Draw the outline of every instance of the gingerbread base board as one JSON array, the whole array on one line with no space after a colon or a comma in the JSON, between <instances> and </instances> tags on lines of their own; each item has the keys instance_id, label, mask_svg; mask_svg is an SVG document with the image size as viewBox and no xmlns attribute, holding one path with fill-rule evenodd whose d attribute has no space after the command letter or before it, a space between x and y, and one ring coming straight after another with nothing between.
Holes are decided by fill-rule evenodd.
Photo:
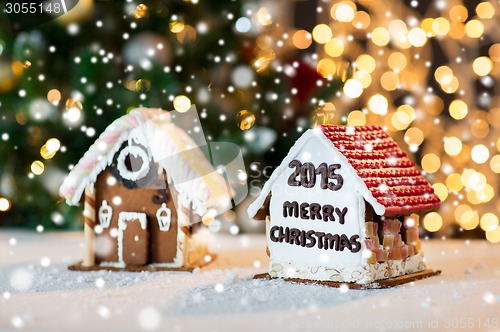
<instances>
[{"instance_id":1,"label":"gingerbread base board","mask_svg":"<svg viewBox=\"0 0 500 332\"><path fill-rule=\"evenodd\" d=\"M68 266L68 270L75 271L93 271L106 270L111 271L134 272L140 272L144 271L153 272L167 271L188 272L193 272L193 270L199 267L203 267L211 262L215 259L216 255L210 253L209 255L211 259L209 261L201 260L192 266L188 267L170 267L147 265L129 265L124 267L106 266L95 265L91 266L83 266L81 261L75 264Z\"/></svg>"},{"instance_id":2,"label":"gingerbread base board","mask_svg":"<svg viewBox=\"0 0 500 332\"><path fill-rule=\"evenodd\" d=\"M301 283L316 284L323 285L336 288L340 288L341 286L346 285L350 289L375 289L390 288L404 284L438 275L442 272L439 270L426 269L426 270L419 272L401 276L388 279L378 280L372 283L368 284L346 283L330 281L307 280L303 279L291 278L284 279L285 281ZM262 274L258 274L254 276L254 279L265 279L270 280L279 278L272 278L267 272Z\"/></svg>"}]
</instances>

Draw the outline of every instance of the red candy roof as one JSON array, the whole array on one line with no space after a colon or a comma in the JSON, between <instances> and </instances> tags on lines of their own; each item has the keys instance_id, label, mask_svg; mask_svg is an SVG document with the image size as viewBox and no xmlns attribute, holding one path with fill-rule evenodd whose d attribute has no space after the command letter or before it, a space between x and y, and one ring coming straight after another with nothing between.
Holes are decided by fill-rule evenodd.
<instances>
[{"instance_id":1,"label":"red candy roof","mask_svg":"<svg viewBox=\"0 0 500 332\"><path fill-rule=\"evenodd\" d=\"M357 174L363 181L377 202L386 207L385 215L396 215L417 212L427 212L437 209L441 202L431 186L407 155L387 133L379 126L348 126L322 125L321 129L327 139L344 155L355 170Z\"/></svg>"}]
</instances>

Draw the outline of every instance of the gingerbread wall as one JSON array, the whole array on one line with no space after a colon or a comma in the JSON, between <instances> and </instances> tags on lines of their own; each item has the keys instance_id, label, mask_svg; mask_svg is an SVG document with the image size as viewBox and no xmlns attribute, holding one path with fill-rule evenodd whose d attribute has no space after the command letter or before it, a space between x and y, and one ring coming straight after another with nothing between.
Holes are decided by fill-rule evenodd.
<instances>
[{"instance_id":1,"label":"gingerbread wall","mask_svg":"<svg viewBox=\"0 0 500 332\"><path fill-rule=\"evenodd\" d=\"M118 262L118 244L117 231L111 231L114 229L118 230L118 214L123 211L145 213L147 217L147 232L138 237L133 236L133 226L123 238L125 248L136 248L141 247L141 241L147 241L143 245L148 247L148 263L171 263L176 255L177 247L177 212L174 202L177 198L177 194L173 186L168 186L165 174L159 175L154 184L150 187L157 188L166 186L168 190L139 188L127 189L119 179L108 181L110 177L114 177L107 167L97 178L95 185L96 195L96 214L104 199L113 210L109 227L103 229L102 234L96 234L96 262ZM155 214L164 202L171 211L171 223L168 231L161 231ZM97 216L97 225L99 225L99 217ZM140 243L130 243L131 240Z\"/></svg>"}]
</instances>

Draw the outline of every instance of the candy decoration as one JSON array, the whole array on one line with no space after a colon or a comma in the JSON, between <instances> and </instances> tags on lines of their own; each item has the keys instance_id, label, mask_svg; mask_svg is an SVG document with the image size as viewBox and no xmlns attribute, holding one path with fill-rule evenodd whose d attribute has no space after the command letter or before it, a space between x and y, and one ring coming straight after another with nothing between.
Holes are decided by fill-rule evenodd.
<instances>
[{"instance_id":1,"label":"candy decoration","mask_svg":"<svg viewBox=\"0 0 500 332\"><path fill-rule=\"evenodd\" d=\"M84 251L83 266L91 266L95 265L94 244L95 235L94 231L96 215L95 208L95 191L93 186L86 186L85 191L84 212Z\"/></svg>"}]
</instances>

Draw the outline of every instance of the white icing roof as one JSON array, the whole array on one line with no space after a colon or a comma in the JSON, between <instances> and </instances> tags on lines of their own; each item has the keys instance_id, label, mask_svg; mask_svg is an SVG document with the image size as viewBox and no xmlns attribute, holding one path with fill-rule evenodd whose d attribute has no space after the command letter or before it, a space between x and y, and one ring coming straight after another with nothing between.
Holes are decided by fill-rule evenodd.
<instances>
[{"instance_id":1,"label":"white icing roof","mask_svg":"<svg viewBox=\"0 0 500 332\"><path fill-rule=\"evenodd\" d=\"M385 207L376 200L371 193L364 182L356 173L354 169L342 153L328 140L320 129L308 129L294 144L287 155L265 184L256 200L251 204L249 206L247 210L249 216L253 218L264 203L266 198L271 191L273 183L283 171L287 170L287 165L298 155L307 141L313 138L318 138L323 145L326 151L331 151L337 154L341 160L346 171L353 182L352 185L374 209L375 213L379 215L384 215L385 211Z\"/></svg>"},{"instance_id":2,"label":"white icing roof","mask_svg":"<svg viewBox=\"0 0 500 332\"><path fill-rule=\"evenodd\" d=\"M69 205L78 205L86 186L95 183L98 175L108 166L112 163L114 155L125 141L139 143L148 148L154 161L159 165L160 171L165 170L168 177L173 183L180 196L181 201L185 205L192 203L196 213L203 216L210 207L220 211L230 206L230 195L225 182L221 175L216 172L192 138L184 131L172 123L170 113L160 109L137 108L111 123L88 150L66 178L60 189L60 193Z\"/></svg>"}]
</instances>

